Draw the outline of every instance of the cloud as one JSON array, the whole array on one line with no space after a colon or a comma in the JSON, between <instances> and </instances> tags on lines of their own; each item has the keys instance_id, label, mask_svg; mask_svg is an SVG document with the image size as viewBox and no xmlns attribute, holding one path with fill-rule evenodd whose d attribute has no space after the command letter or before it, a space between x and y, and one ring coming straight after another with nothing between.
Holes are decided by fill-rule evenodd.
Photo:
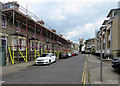
<instances>
[{"instance_id":1,"label":"cloud","mask_svg":"<svg viewBox=\"0 0 120 86\"><path fill-rule=\"evenodd\" d=\"M30 3L28 2L32 3L45 2L118 2L120 0L23 0L25 1L21 0L1 0L2 2L6 1L4 2L13 1L17 1L21 3L27 3L25 2Z\"/></svg>"},{"instance_id":2,"label":"cloud","mask_svg":"<svg viewBox=\"0 0 120 86\"><path fill-rule=\"evenodd\" d=\"M60 33L67 38L75 42L77 42L80 37L84 37L86 39L92 37L94 37L95 33L95 29L99 29L99 28L104 20L106 16L110 9L114 7L115 9L117 6L117 2L120 0L23 0L15 0L14 1L18 1L18 3L22 6L26 8L26 3L29 11L36 15L41 19L45 21L48 25L52 26L52 29L56 29L58 34L59 33ZM9 1L13 1L13 0L5 0L6 2ZM4 2L4 0L1 1ZM112 3L110 3L111 1ZM114 1L115 3L113 3ZM108 3L105 3L106 2Z\"/></svg>"},{"instance_id":3,"label":"cloud","mask_svg":"<svg viewBox=\"0 0 120 86\"><path fill-rule=\"evenodd\" d=\"M101 26L105 18L99 18L101 19L97 19L96 21L88 23L83 26L81 26L79 25L73 28L72 29L72 30L67 33L65 37L68 39L74 40L75 41L79 39L80 37L84 37L85 39L95 37L95 30L100 29L97 27L100 27L100 24Z\"/></svg>"},{"instance_id":4,"label":"cloud","mask_svg":"<svg viewBox=\"0 0 120 86\"><path fill-rule=\"evenodd\" d=\"M83 10L82 9L86 7L88 8L89 7L93 5L94 4L96 4L92 2L86 3L88 2L77 2L73 1L75 2L59 2L59 4L56 4L54 9L50 9L51 12L50 13L49 11L50 15L48 15L51 20L58 21L63 21L67 20L69 16L67 15L79 15L77 14L82 13Z\"/></svg>"},{"instance_id":5,"label":"cloud","mask_svg":"<svg viewBox=\"0 0 120 86\"><path fill-rule=\"evenodd\" d=\"M64 14L63 8L60 7L62 6L55 6L58 7L54 10L51 10L49 17L51 20L56 21L61 21L66 20L66 16Z\"/></svg>"}]
</instances>

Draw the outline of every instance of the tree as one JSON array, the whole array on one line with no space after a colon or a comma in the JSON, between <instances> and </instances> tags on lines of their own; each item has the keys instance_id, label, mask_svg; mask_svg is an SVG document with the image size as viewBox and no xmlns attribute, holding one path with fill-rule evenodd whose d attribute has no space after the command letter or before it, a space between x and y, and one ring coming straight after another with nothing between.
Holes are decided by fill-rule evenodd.
<instances>
[{"instance_id":1,"label":"tree","mask_svg":"<svg viewBox=\"0 0 120 86\"><path fill-rule=\"evenodd\" d=\"M80 44L79 47L79 52L83 51L82 50L82 46L84 45Z\"/></svg>"},{"instance_id":2,"label":"tree","mask_svg":"<svg viewBox=\"0 0 120 86\"><path fill-rule=\"evenodd\" d=\"M95 49L93 49L92 52L92 54L96 53Z\"/></svg>"},{"instance_id":3,"label":"tree","mask_svg":"<svg viewBox=\"0 0 120 86\"><path fill-rule=\"evenodd\" d=\"M117 56L120 57L120 51L117 51Z\"/></svg>"}]
</instances>

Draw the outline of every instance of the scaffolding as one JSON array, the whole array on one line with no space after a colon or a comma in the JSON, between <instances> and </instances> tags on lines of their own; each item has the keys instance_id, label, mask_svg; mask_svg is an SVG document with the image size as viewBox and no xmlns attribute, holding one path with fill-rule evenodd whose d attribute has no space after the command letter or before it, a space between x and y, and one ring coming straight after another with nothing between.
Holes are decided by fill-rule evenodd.
<instances>
[{"instance_id":1,"label":"scaffolding","mask_svg":"<svg viewBox=\"0 0 120 86\"><path fill-rule=\"evenodd\" d=\"M22 56L22 57L26 63L29 59L30 61L31 53L31 49L33 49L34 56L34 60L36 60L36 57L42 55L40 54L51 52L59 56L60 52L66 52L64 51L70 52L70 45L69 47L70 42L69 42L65 39L62 37L58 35L54 32L50 30L51 26L50 26L46 23L43 25L38 22L38 21L42 21L42 20L38 18L38 17L27 10L27 6L26 5L26 9L13 1L14 2L10 2L13 6L13 8L7 9L5 5L7 4L5 2L4 4L4 8L2 12L3 14L2 16L4 17L3 22L4 20L4 24L3 28L0 28L2 33L4 30L4 38L6 38L5 34L9 32L12 32L12 36L17 36L17 45L14 45L8 44L9 57L10 57L12 64L15 64L15 53L17 53L17 58L19 63L19 57ZM20 45L19 40L20 42L19 36L25 37L26 44L24 45ZM16 27L16 21L20 21L22 23L18 26L20 27ZM67 49L68 50L62 50L57 46L61 46ZM25 49L24 55L22 51L21 50L20 52L20 48L24 48ZM8 24L11 20L12 22L12 26L8 26ZM35 41L33 42L33 46L31 46L31 41ZM16 4L17 4L18 7L15 7ZM46 47L43 45L47 44ZM21 33L26 35L24 36L25 35L20 35L22 34ZM31 39L30 41L30 38L33 38ZM5 41L4 44L6 44ZM7 46L5 45L4 45L5 47ZM36 50L40 49L39 50L39 51ZM25 31L24 29L25 26ZM38 44L37 42L38 40ZM15 50L16 48L16 52ZM31 36L33 37L30 37ZM59 43L60 42L62 43ZM50 45L52 46L49 46Z\"/></svg>"}]
</instances>

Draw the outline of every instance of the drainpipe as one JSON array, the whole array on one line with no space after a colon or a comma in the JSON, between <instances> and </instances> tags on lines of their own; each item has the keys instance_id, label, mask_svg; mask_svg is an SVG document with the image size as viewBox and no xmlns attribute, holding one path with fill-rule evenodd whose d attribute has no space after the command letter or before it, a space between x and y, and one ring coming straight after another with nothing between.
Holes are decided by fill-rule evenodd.
<instances>
[{"instance_id":1,"label":"drainpipe","mask_svg":"<svg viewBox=\"0 0 120 86\"><path fill-rule=\"evenodd\" d=\"M110 44L110 52L112 55L112 21L111 23L110 34L110 39L111 37ZM113 60L113 55L112 58Z\"/></svg>"},{"instance_id":2,"label":"drainpipe","mask_svg":"<svg viewBox=\"0 0 120 86\"><path fill-rule=\"evenodd\" d=\"M101 34L101 48L100 61L100 80L102 83L102 43L103 45L102 40L103 42L102 37L102 31Z\"/></svg>"}]
</instances>

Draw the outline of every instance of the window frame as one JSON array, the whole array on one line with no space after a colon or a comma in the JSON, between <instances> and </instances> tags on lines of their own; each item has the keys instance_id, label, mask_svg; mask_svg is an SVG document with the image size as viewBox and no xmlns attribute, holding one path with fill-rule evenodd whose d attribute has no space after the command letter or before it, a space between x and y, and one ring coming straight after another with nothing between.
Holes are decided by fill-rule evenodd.
<instances>
[{"instance_id":1,"label":"window frame","mask_svg":"<svg viewBox=\"0 0 120 86\"><path fill-rule=\"evenodd\" d=\"M26 41L25 43L26 39L24 38L19 38L19 46L20 46L20 39L22 41L21 46L26 46ZM20 47L19 48L20 51L25 51L25 47Z\"/></svg>"},{"instance_id":2,"label":"window frame","mask_svg":"<svg viewBox=\"0 0 120 86\"><path fill-rule=\"evenodd\" d=\"M7 43L8 45L7 41L7 37L5 36L1 36L1 46L2 44L2 40L5 40L6 41L5 50L6 52L7 50ZM3 38L4 37L6 38Z\"/></svg>"}]
</instances>

